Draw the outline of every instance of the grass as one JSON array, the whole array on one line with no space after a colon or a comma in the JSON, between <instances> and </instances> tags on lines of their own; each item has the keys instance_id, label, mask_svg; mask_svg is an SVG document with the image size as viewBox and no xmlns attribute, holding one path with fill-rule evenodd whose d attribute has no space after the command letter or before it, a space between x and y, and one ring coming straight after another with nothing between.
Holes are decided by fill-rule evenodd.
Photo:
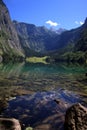
<instances>
[{"instance_id":1,"label":"grass","mask_svg":"<svg viewBox=\"0 0 87 130\"><path fill-rule=\"evenodd\" d=\"M49 57L45 56L43 57L30 57L26 58L26 61L32 63L42 63L47 64L46 59Z\"/></svg>"}]
</instances>

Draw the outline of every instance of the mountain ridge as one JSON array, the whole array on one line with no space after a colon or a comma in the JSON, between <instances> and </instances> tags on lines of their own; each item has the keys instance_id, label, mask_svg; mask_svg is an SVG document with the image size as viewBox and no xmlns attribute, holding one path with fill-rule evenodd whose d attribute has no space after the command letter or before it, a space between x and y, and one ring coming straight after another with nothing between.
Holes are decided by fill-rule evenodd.
<instances>
[{"instance_id":1,"label":"mountain ridge","mask_svg":"<svg viewBox=\"0 0 87 130\"><path fill-rule=\"evenodd\" d=\"M34 51L43 53L46 52L52 51L59 50L62 48L65 48L67 46L75 46L75 45L78 41L83 31L87 26L86 24L87 22L86 22L87 20L85 20L85 23L81 26L75 29L72 29L68 31L69 30L63 30L65 31L60 34L57 34L57 33L42 26L43 27L38 27L32 24L28 24L21 22L22 23L18 22L13 22L18 33L19 37L21 37L21 41L23 41L22 45L23 45L25 41L26 47L27 48L28 48ZM27 44L26 42L27 39Z\"/></svg>"},{"instance_id":2,"label":"mountain ridge","mask_svg":"<svg viewBox=\"0 0 87 130\"><path fill-rule=\"evenodd\" d=\"M22 45L23 48L25 48L25 47L34 51L43 53L47 51L48 49L49 51L49 45L47 48L47 44L52 41L54 37L55 39L55 36L57 36L56 32L50 30L43 26L39 27L36 26L32 24L27 24L22 22L20 23L15 21L13 22L17 32L20 38Z\"/></svg>"},{"instance_id":3,"label":"mountain ridge","mask_svg":"<svg viewBox=\"0 0 87 130\"><path fill-rule=\"evenodd\" d=\"M82 57L82 55L86 55L87 47L87 17L83 25L75 29L68 30L64 30L60 29L59 31L59 35L58 33L43 26L38 27L33 24L29 24L27 23L14 21L12 22L10 18L9 12L6 6L3 2L2 0L0 2L0 60L5 59L5 60L9 60L21 57L35 56L49 55L53 57L58 60L58 59L62 59L66 60L67 58L69 61L69 57L72 59L71 57L73 57L72 55L76 56L76 52L79 57L81 51Z\"/></svg>"},{"instance_id":4,"label":"mountain ridge","mask_svg":"<svg viewBox=\"0 0 87 130\"><path fill-rule=\"evenodd\" d=\"M56 51L55 51L50 54L52 59L53 59L58 62L59 61L63 61L74 62L87 63L87 17L83 25L75 29L73 29L69 31L62 33L58 42L59 42L63 45ZM62 43L61 41L62 39Z\"/></svg>"}]
</instances>

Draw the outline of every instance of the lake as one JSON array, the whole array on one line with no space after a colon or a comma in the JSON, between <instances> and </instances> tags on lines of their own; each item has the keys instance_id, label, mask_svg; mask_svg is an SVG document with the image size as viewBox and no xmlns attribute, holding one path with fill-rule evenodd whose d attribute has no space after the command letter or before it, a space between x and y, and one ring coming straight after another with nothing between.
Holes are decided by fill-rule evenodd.
<instances>
[{"instance_id":1,"label":"lake","mask_svg":"<svg viewBox=\"0 0 87 130\"><path fill-rule=\"evenodd\" d=\"M85 105L86 105L87 101L87 78L85 74L87 72L87 68L86 65L72 64L63 63L51 64L42 64L22 63L18 63L12 64L14 63L11 63L7 64L0 64L0 102L1 106L0 111L0 116L3 117L13 117L19 119L23 125L24 129L26 127L32 126L34 130L63 130L63 125L65 116L64 116L67 109L69 107L73 104L79 102ZM59 103L57 104L54 99L57 99Z\"/></svg>"}]
</instances>

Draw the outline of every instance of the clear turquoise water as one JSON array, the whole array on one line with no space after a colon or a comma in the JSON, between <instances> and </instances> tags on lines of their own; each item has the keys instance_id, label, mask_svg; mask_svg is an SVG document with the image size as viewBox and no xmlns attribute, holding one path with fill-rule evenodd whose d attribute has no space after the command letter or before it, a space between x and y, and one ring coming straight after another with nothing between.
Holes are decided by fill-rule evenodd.
<instances>
[{"instance_id":1,"label":"clear turquoise water","mask_svg":"<svg viewBox=\"0 0 87 130\"><path fill-rule=\"evenodd\" d=\"M32 64L26 63L14 64L11 63L7 64L1 64L0 67L0 76L1 86L3 83L1 82L4 82L4 87L7 86L20 86L22 88L35 91L45 91L52 90L60 88L62 88L78 91L79 88L82 91L86 91L86 84L85 82L86 78L85 74L87 71L87 67L84 65L74 64L76 65L70 64L65 64L61 63L57 64L46 64L48 65L40 64ZM4 80L5 78L5 82ZM6 86L5 84L6 82Z\"/></svg>"},{"instance_id":2,"label":"clear turquoise water","mask_svg":"<svg viewBox=\"0 0 87 130\"><path fill-rule=\"evenodd\" d=\"M74 103L81 102L79 103L85 104L87 100L87 78L85 75L86 71L87 73L87 68L85 65L61 63L57 64L36 64L22 63L18 63L14 64L10 63L8 64L0 64L0 87L1 89L0 94L0 98L6 99L10 97L14 97L14 91L23 90L29 91L34 93L28 93L24 95L17 93L16 94L15 98L10 98L8 105L5 110L1 113L1 116L6 117L13 117L19 119L24 125L25 123L25 127L31 126L36 130L36 129L39 125L44 124L50 125L51 129L54 130L63 130L64 116L66 109ZM53 100L58 99L60 102L60 104L56 104ZM43 128L38 129L43 130Z\"/></svg>"}]
</instances>

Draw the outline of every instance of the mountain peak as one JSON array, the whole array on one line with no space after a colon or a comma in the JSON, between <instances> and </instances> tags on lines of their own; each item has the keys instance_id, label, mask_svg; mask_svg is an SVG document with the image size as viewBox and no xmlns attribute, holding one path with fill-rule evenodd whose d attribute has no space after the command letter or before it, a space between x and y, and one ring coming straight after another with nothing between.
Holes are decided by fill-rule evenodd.
<instances>
[{"instance_id":1,"label":"mountain peak","mask_svg":"<svg viewBox=\"0 0 87 130\"><path fill-rule=\"evenodd\" d=\"M67 30L63 28L58 28L60 29L56 30L56 33L60 35L61 34L66 31L67 31Z\"/></svg>"},{"instance_id":2,"label":"mountain peak","mask_svg":"<svg viewBox=\"0 0 87 130\"><path fill-rule=\"evenodd\" d=\"M49 29L59 35L63 33L64 31L68 31L66 29L62 28L57 29L57 30L52 27Z\"/></svg>"},{"instance_id":3,"label":"mountain peak","mask_svg":"<svg viewBox=\"0 0 87 130\"><path fill-rule=\"evenodd\" d=\"M86 18L83 25L81 26L87 28L87 16Z\"/></svg>"}]
</instances>

